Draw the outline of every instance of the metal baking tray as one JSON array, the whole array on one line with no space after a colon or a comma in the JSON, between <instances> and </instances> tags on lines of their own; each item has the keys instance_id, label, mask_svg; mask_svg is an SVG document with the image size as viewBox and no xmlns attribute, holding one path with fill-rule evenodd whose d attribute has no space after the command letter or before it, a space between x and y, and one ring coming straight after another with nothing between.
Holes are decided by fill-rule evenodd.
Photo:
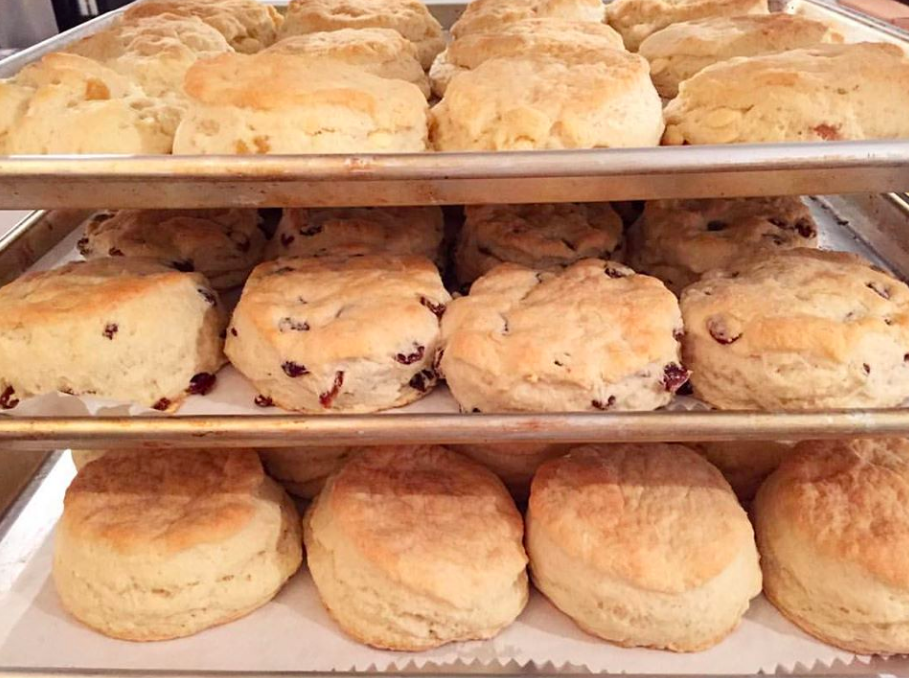
<instances>
[{"instance_id":1,"label":"metal baking tray","mask_svg":"<svg viewBox=\"0 0 909 678\"><path fill-rule=\"evenodd\" d=\"M384 205L447 204L502 202L550 202L693 197L830 194L909 190L909 140L517 152L254 156L0 156L0 208L81 208L172 207ZM842 8L827 0L804 0L802 12L828 18L858 39L877 39L909 45L909 33ZM10 77L23 66L111 22L116 13L98 18L0 62L0 77ZM429 3L433 12L445 26L452 24L462 4Z\"/></svg>"},{"instance_id":2,"label":"metal baking tray","mask_svg":"<svg viewBox=\"0 0 909 678\"><path fill-rule=\"evenodd\" d=\"M654 412L496 414L459 414L441 413L308 416L298 415L137 416L133 417L16 417L0 414L0 449L49 449L69 446L80 447L155 446L160 447L213 446L277 446L351 444L497 442L686 441L717 439L788 439L880 435L909 435L909 408L897 409L790 412L752 412L659 410ZM822 245L831 249L857 251L905 280L909 275L909 200L899 194L813 197L807 201L821 227ZM0 262L21 262L20 272L72 230L79 212L34 214L9 236L6 245L0 240Z\"/></svg>"}]
</instances>

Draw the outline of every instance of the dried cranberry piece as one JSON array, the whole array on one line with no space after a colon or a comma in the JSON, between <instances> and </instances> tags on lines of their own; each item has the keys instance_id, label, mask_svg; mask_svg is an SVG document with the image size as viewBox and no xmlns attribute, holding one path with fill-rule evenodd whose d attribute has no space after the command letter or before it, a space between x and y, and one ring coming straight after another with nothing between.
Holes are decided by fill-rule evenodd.
<instances>
[{"instance_id":1,"label":"dried cranberry piece","mask_svg":"<svg viewBox=\"0 0 909 678\"><path fill-rule=\"evenodd\" d=\"M119 327L116 323L108 323L105 327L103 331L103 336L110 340L112 340L114 336L118 331Z\"/></svg>"},{"instance_id":2,"label":"dried cranberry piece","mask_svg":"<svg viewBox=\"0 0 909 678\"><path fill-rule=\"evenodd\" d=\"M108 255L112 257L119 256L124 256L124 255L123 251L116 247L111 247L108 251Z\"/></svg>"},{"instance_id":3,"label":"dried cranberry piece","mask_svg":"<svg viewBox=\"0 0 909 678\"><path fill-rule=\"evenodd\" d=\"M440 303L438 304L434 303L430 300L425 297L421 296L420 299L420 303L434 314L440 319L441 319L446 310L446 306Z\"/></svg>"},{"instance_id":4,"label":"dried cranberry piece","mask_svg":"<svg viewBox=\"0 0 909 678\"><path fill-rule=\"evenodd\" d=\"M273 406L274 404L273 400L269 397L260 394L255 397L254 402L256 406L264 408Z\"/></svg>"},{"instance_id":5,"label":"dried cranberry piece","mask_svg":"<svg viewBox=\"0 0 909 678\"><path fill-rule=\"evenodd\" d=\"M907 354L904 354L904 362L909 362L909 353L905 353Z\"/></svg>"},{"instance_id":6,"label":"dried cranberry piece","mask_svg":"<svg viewBox=\"0 0 909 678\"><path fill-rule=\"evenodd\" d=\"M231 327L230 330L231 335L235 337L239 336L238 335L238 331L233 327Z\"/></svg>"},{"instance_id":7,"label":"dried cranberry piece","mask_svg":"<svg viewBox=\"0 0 909 678\"><path fill-rule=\"evenodd\" d=\"M195 270L194 263L191 259L186 259L184 260L178 260L171 262L172 267L181 272L192 272Z\"/></svg>"},{"instance_id":8,"label":"dried cranberry piece","mask_svg":"<svg viewBox=\"0 0 909 678\"><path fill-rule=\"evenodd\" d=\"M595 399L591 401L591 405L598 410L605 411L611 408L615 405L616 401L616 397L611 395L605 402Z\"/></svg>"},{"instance_id":9,"label":"dried cranberry piece","mask_svg":"<svg viewBox=\"0 0 909 678\"><path fill-rule=\"evenodd\" d=\"M866 374L870 374L871 370L871 368L869 364L865 363L863 363L863 369Z\"/></svg>"},{"instance_id":10,"label":"dried cranberry piece","mask_svg":"<svg viewBox=\"0 0 909 678\"><path fill-rule=\"evenodd\" d=\"M675 393L682 385L686 383L691 373L682 366L676 363L670 363L665 366L664 371L664 375L661 381L665 389L671 393Z\"/></svg>"},{"instance_id":11,"label":"dried cranberry piece","mask_svg":"<svg viewBox=\"0 0 909 678\"><path fill-rule=\"evenodd\" d=\"M415 352L407 354L401 353L395 355L395 360L404 365L410 365L423 359L425 352L425 347L414 343Z\"/></svg>"},{"instance_id":12,"label":"dried cranberry piece","mask_svg":"<svg viewBox=\"0 0 909 678\"><path fill-rule=\"evenodd\" d=\"M299 229L299 233L303 236L310 237L314 236L322 232L323 228L322 224L316 224L308 227Z\"/></svg>"},{"instance_id":13,"label":"dried cranberry piece","mask_svg":"<svg viewBox=\"0 0 909 678\"><path fill-rule=\"evenodd\" d=\"M728 228L728 223L720 220L712 220L708 222L706 227L708 232L715 232L722 231Z\"/></svg>"},{"instance_id":14,"label":"dried cranberry piece","mask_svg":"<svg viewBox=\"0 0 909 678\"><path fill-rule=\"evenodd\" d=\"M216 382L216 375L205 372L195 374L191 379L189 386L186 390L188 394L195 395L207 395L213 388Z\"/></svg>"},{"instance_id":15,"label":"dried cranberry piece","mask_svg":"<svg viewBox=\"0 0 909 678\"><path fill-rule=\"evenodd\" d=\"M198 293L204 298L206 302L213 306L217 306L217 298L215 294L210 290L203 288L197 288Z\"/></svg>"},{"instance_id":16,"label":"dried cranberry piece","mask_svg":"<svg viewBox=\"0 0 909 678\"><path fill-rule=\"evenodd\" d=\"M604 269L604 273L609 277L615 279L625 277L629 275L611 266L607 265Z\"/></svg>"},{"instance_id":17,"label":"dried cranberry piece","mask_svg":"<svg viewBox=\"0 0 909 678\"><path fill-rule=\"evenodd\" d=\"M344 378L344 371L338 371L335 376L332 387L328 392L321 393L319 396L319 401L323 408L330 408L334 400L338 394L343 384Z\"/></svg>"},{"instance_id":18,"label":"dried cranberry piece","mask_svg":"<svg viewBox=\"0 0 909 678\"><path fill-rule=\"evenodd\" d=\"M170 399L165 398L161 398L153 405L153 409L161 411L166 411L170 407L171 403Z\"/></svg>"},{"instance_id":19,"label":"dried cranberry piece","mask_svg":"<svg viewBox=\"0 0 909 678\"><path fill-rule=\"evenodd\" d=\"M282 369L286 375L292 378L295 378L309 374L308 368L292 361L287 361L282 364Z\"/></svg>"},{"instance_id":20,"label":"dried cranberry piece","mask_svg":"<svg viewBox=\"0 0 909 678\"><path fill-rule=\"evenodd\" d=\"M77 242L77 248L81 255L85 257L89 256L92 251L89 245L90 240L86 237L82 237Z\"/></svg>"},{"instance_id":21,"label":"dried cranberry piece","mask_svg":"<svg viewBox=\"0 0 909 678\"><path fill-rule=\"evenodd\" d=\"M282 234L280 240L281 244L285 247L288 247L294 242L295 238L292 234Z\"/></svg>"},{"instance_id":22,"label":"dried cranberry piece","mask_svg":"<svg viewBox=\"0 0 909 678\"><path fill-rule=\"evenodd\" d=\"M15 389L12 385L6 387L0 395L0 409L13 409L19 404L20 400L14 397L15 395Z\"/></svg>"},{"instance_id":23,"label":"dried cranberry piece","mask_svg":"<svg viewBox=\"0 0 909 678\"><path fill-rule=\"evenodd\" d=\"M817 234L816 229L809 219L805 218L800 218L795 224L795 229L801 237L807 239L814 238Z\"/></svg>"},{"instance_id":24,"label":"dried cranberry piece","mask_svg":"<svg viewBox=\"0 0 909 678\"><path fill-rule=\"evenodd\" d=\"M409 386L422 393L427 392L435 382L437 378L437 376L433 370L422 370L414 375L409 382Z\"/></svg>"},{"instance_id":25,"label":"dried cranberry piece","mask_svg":"<svg viewBox=\"0 0 909 678\"><path fill-rule=\"evenodd\" d=\"M815 133L824 140L840 140L839 125L830 125L826 123L822 123L812 128Z\"/></svg>"},{"instance_id":26,"label":"dried cranberry piece","mask_svg":"<svg viewBox=\"0 0 909 678\"><path fill-rule=\"evenodd\" d=\"M706 326L709 333L716 342L723 345L728 345L734 343L741 337L741 333L737 334L730 330L727 324L723 318L718 316L713 316L707 320Z\"/></svg>"},{"instance_id":27,"label":"dried cranberry piece","mask_svg":"<svg viewBox=\"0 0 909 678\"><path fill-rule=\"evenodd\" d=\"M482 413L482 412L479 408L475 407L473 409L472 407L471 413Z\"/></svg>"},{"instance_id":28,"label":"dried cranberry piece","mask_svg":"<svg viewBox=\"0 0 909 678\"><path fill-rule=\"evenodd\" d=\"M883 298L889 300L891 295L890 294L890 289L882 285L876 281L871 281L873 282L866 283L866 288L867 287L876 293Z\"/></svg>"},{"instance_id":29,"label":"dried cranberry piece","mask_svg":"<svg viewBox=\"0 0 909 678\"><path fill-rule=\"evenodd\" d=\"M310 327L306 321L298 321L289 317L284 317L279 322L278 327L281 332L294 331L309 331Z\"/></svg>"}]
</instances>

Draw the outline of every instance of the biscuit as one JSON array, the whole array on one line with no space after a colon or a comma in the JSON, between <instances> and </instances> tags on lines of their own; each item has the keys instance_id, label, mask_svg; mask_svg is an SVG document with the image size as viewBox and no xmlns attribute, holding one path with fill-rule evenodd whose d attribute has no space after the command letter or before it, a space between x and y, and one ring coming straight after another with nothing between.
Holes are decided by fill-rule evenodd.
<instances>
[{"instance_id":1,"label":"biscuit","mask_svg":"<svg viewBox=\"0 0 909 678\"><path fill-rule=\"evenodd\" d=\"M455 254L455 265L459 282L467 285L505 261L537 269L548 269L567 266L580 260L590 258L615 259L621 242L623 227L621 219L608 203L565 203L559 204L497 205L465 206L465 223L459 233Z\"/></svg>"},{"instance_id":2,"label":"biscuit","mask_svg":"<svg viewBox=\"0 0 909 678\"><path fill-rule=\"evenodd\" d=\"M642 57L621 50L604 50L598 62L570 65L548 57L491 58L474 69L461 73L449 83L444 99L431 111L431 135L437 151L481 151L657 146L663 129L661 102L649 76L649 67Z\"/></svg>"},{"instance_id":3,"label":"biscuit","mask_svg":"<svg viewBox=\"0 0 909 678\"><path fill-rule=\"evenodd\" d=\"M704 650L716 644L735 629L750 603L761 591L761 574L751 524L720 472L687 447L660 443L637 445L593 445L573 449L567 456L545 463L534 476L526 520L527 546L535 586L585 631L619 645L688 652Z\"/></svg>"},{"instance_id":4,"label":"biscuit","mask_svg":"<svg viewBox=\"0 0 909 678\"><path fill-rule=\"evenodd\" d=\"M562 61L569 64L595 62L600 60L605 49L623 49L622 37L610 27L602 23L552 18L535 18L522 20L504 25L492 33L471 33L451 43L446 50L437 56L430 70L433 90L439 97L443 96L450 80L461 72L475 68L480 64L493 58L543 55Z\"/></svg>"},{"instance_id":5,"label":"biscuit","mask_svg":"<svg viewBox=\"0 0 909 678\"><path fill-rule=\"evenodd\" d=\"M856 255L805 249L796 249L762 255L710 273L685 290L680 301L686 330L683 342L685 363L692 372L691 382L696 396L721 409L767 410L896 407L909 396L909 288Z\"/></svg>"},{"instance_id":6,"label":"biscuit","mask_svg":"<svg viewBox=\"0 0 909 678\"><path fill-rule=\"evenodd\" d=\"M459 39L469 34L488 32L495 32L510 24L527 19L560 19L601 24L604 20L604 8L601 0L474 0L466 5L462 14L451 28L451 33L454 38Z\"/></svg>"},{"instance_id":7,"label":"biscuit","mask_svg":"<svg viewBox=\"0 0 909 678\"><path fill-rule=\"evenodd\" d=\"M218 297L202 274L180 272L152 259L117 257L69 264L53 270L27 274L0 289L0 408L11 408L22 398L56 391L132 402L167 411L177 409L188 394L204 394L214 386L216 372L225 363L221 336L225 321Z\"/></svg>"},{"instance_id":8,"label":"biscuit","mask_svg":"<svg viewBox=\"0 0 909 678\"><path fill-rule=\"evenodd\" d=\"M315 257L330 255L357 256L365 254L421 255L440 263L441 255L440 249L444 233L443 213L438 206L419 207L368 207L312 209L285 209L276 233L267 247L267 258L274 258L282 256Z\"/></svg>"},{"instance_id":9,"label":"biscuit","mask_svg":"<svg viewBox=\"0 0 909 678\"><path fill-rule=\"evenodd\" d=\"M517 502L525 504L529 496L531 481L539 466L546 461L563 455L570 449L571 445L540 443L473 444L451 445L450 448L480 463L499 476Z\"/></svg>"},{"instance_id":10,"label":"biscuit","mask_svg":"<svg viewBox=\"0 0 909 678\"><path fill-rule=\"evenodd\" d=\"M421 398L433 388L437 380L433 362L440 339L440 319L450 298L432 261L418 256L368 255L357 257L283 258L261 264L251 274L233 316L225 350L233 365L253 382L261 396L286 409L317 413L363 413L398 407Z\"/></svg>"},{"instance_id":11,"label":"biscuit","mask_svg":"<svg viewBox=\"0 0 909 678\"><path fill-rule=\"evenodd\" d=\"M628 233L628 264L636 270L660 278L677 296L687 286L697 281L708 271L727 266L737 259L756 254L800 247L816 247L818 228L807 206L796 197L774 198L673 200L647 202L641 217Z\"/></svg>"},{"instance_id":12,"label":"biscuit","mask_svg":"<svg viewBox=\"0 0 909 678\"><path fill-rule=\"evenodd\" d=\"M345 29L381 28L394 30L414 44L422 68L428 69L436 55L444 49L445 43L441 26L429 11L426 5L418 0L291 0L279 37L283 39L291 36Z\"/></svg>"},{"instance_id":13,"label":"biscuit","mask_svg":"<svg viewBox=\"0 0 909 678\"><path fill-rule=\"evenodd\" d=\"M909 492L909 442L902 438L817 441L800 443L759 490L754 507L755 526L764 574L765 595L784 615L807 632L829 644L860 654L903 654L909 652L909 571L905 566L905 554L909 546L909 517L906 512L906 497Z\"/></svg>"},{"instance_id":14,"label":"biscuit","mask_svg":"<svg viewBox=\"0 0 909 678\"><path fill-rule=\"evenodd\" d=\"M682 332L682 320L675 297L655 278L637 274L619 263L587 258L562 270L543 272L513 264L502 264L472 284L469 296L453 300L442 320L443 355L440 367L452 393L464 412L557 412L621 410L653 410L670 402L674 393L687 380L687 372L681 365L678 337Z\"/></svg>"},{"instance_id":15,"label":"biscuit","mask_svg":"<svg viewBox=\"0 0 909 678\"><path fill-rule=\"evenodd\" d=\"M314 499L321 490L328 476L338 470L354 452L356 448L345 446L308 446L300 448L277 448L259 449L259 455L269 475L278 481L292 495L305 499Z\"/></svg>"},{"instance_id":16,"label":"biscuit","mask_svg":"<svg viewBox=\"0 0 909 678\"><path fill-rule=\"evenodd\" d=\"M679 94L665 109L666 131L662 142L668 145L909 138L909 117L902 113L909 108L909 60L898 46L884 43L860 43L841 45L826 45L774 54L732 59L709 66L682 84Z\"/></svg>"},{"instance_id":17,"label":"biscuit","mask_svg":"<svg viewBox=\"0 0 909 678\"><path fill-rule=\"evenodd\" d=\"M104 450L77 449L71 449L71 457L74 465L77 471L81 471L88 464L104 456L108 452Z\"/></svg>"},{"instance_id":18,"label":"biscuit","mask_svg":"<svg viewBox=\"0 0 909 678\"><path fill-rule=\"evenodd\" d=\"M521 516L500 480L487 469L442 447L374 447L363 450L331 477L304 518L304 536L309 568L324 605L342 629L356 640L379 648L401 650L425 650L450 642L493 637L515 619L528 601L528 585Z\"/></svg>"},{"instance_id":19,"label":"biscuit","mask_svg":"<svg viewBox=\"0 0 909 678\"><path fill-rule=\"evenodd\" d=\"M196 17L217 30L237 52L252 53L257 52L272 44L276 38L278 28L282 22L282 17L274 7L258 0L145 0L131 5L123 14L124 21L129 22L143 18L166 14L187 17Z\"/></svg>"},{"instance_id":20,"label":"biscuit","mask_svg":"<svg viewBox=\"0 0 909 678\"><path fill-rule=\"evenodd\" d=\"M652 34L672 24L711 17L726 17L769 13L768 0L613 0L606 8L606 21L622 35L627 49L637 51L643 40Z\"/></svg>"},{"instance_id":21,"label":"biscuit","mask_svg":"<svg viewBox=\"0 0 909 678\"><path fill-rule=\"evenodd\" d=\"M183 80L187 70L198 60L233 51L223 36L216 30L198 18L164 14L114 24L109 28L93 34L67 47L66 51L95 60L138 83L150 97L183 97Z\"/></svg>"},{"instance_id":22,"label":"biscuit","mask_svg":"<svg viewBox=\"0 0 909 678\"><path fill-rule=\"evenodd\" d=\"M180 108L162 100L148 98L137 84L97 62L74 54L53 53L24 68L15 77L0 81L0 154L161 154L171 152L174 134L182 113Z\"/></svg>"},{"instance_id":23,"label":"biscuit","mask_svg":"<svg viewBox=\"0 0 909 678\"><path fill-rule=\"evenodd\" d=\"M82 623L108 636L124 640L151 641L183 637L240 618L268 602L297 570L302 560L300 522L293 505L280 486L265 475L257 455L252 450L143 450L141 454L109 453L83 468L66 491L62 517L56 531L53 576L63 607Z\"/></svg>"},{"instance_id":24,"label":"biscuit","mask_svg":"<svg viewBox=\"0 0 909 678\"><path fill-rule=\"evenodd\" d=\"M225 290L242 284L254 266L261 261L265 244L265 236L259 227L260 219L257 210L225 209L202 210L129 210L98 212L86 222L84 236L77 243L78 250L87 259L118 256L157 258L182 271L197 271L203 274L216 290Z\"/></svg>"},{"instance_id":25,"label":"biscuit","mask_svg":"<svg viewBox=\"0 0 909 678\"><path fill-rule=\"evenodd\" d=\"M652 79L661 97L672 99L677 95L679 84L710 65L735 57L753 56L811 47L824 43L843 43L843 35L822 22L797 15L777 13L714 17L687 22L675 23L652 34L640 44L639 53L650 62Z\"/></svg>"},{"instance_id":26,"label":"biscuit","mask_svg":"<svg viewBox=\"0 0 909 678\"><path fill-rule=\"evenodd\" d=\"M779 441L766 441L737 440L733 441L714 441L692 444L691 447L719 469L730 485L740 501L747 504L753 500L761 484L779 465L783 459L792 449L792 444Z\"/></svg>"},{"instance_id":27,"label":"biscuit","mask_svg":"<svg viewBox=\"0 0 909 678\"><path fill-rule=\"evenodd\" d=\"M419 61L415 46L396 31L384 28L365 28L361 29L344 29L293 36L280 41L266 51L273 53L282 53L314 58L330 58L352 65L379 77L403 80L416 85L426 97L430 96L429 80Z\"/></svg>"},{"instance_id":28,"label":"biscuit","mask_svg":"<svg viewBox=\"0 0 909 678\"><path fill-rule=\"evenodd\" d=\"M227 55L196 63L187 73L184 88L189 98L189 110L176 132L173 152L181 154L262 154L388 152L420 152L427 148L427 102L419 87L407 82L382 78L350 65L331 60L311 59L288 54L266 52L258 55Z\"/></svg>"}]
</instances>

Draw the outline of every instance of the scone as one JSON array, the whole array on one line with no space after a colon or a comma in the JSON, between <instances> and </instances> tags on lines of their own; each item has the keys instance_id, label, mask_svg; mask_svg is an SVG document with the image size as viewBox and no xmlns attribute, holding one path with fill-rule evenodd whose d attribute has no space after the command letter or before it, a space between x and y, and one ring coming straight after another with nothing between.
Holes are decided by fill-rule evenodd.
<instances>
[{"instance_id":1,"label":"scone","mask_svg":"<svg viewBox=\"0 0 909 678\"><path fill-rule=\"evenodd\" d=\"M678 338L682 332L682 320L675 297L655 278L637 274L621 264L588 258L563 270L543 272L513 264L502 264L472 284L469 296L453 300L442 320L443 350L441 370L461 409L468 412L563 412L621 410L653 410L670 402L674 392L686 382L688 373L681 365Z\"/></svg>"},{"instance_id":2,"label":"scone","mask_svg":"<svg viewBox=\"0 0 909 678\"><path fill-rule=\"evenodd\" d=\"M666 130L663 142L670 145L909 138L909 117L904 114L909 107L909 60L898 46L884 43L859 43L840 45L822 45L812 48L746 58L731 59L706 68L682 84L679 94L665 109Z\"/></svg>"},{"instance_id":3,"label":"scone","mask_svg":"<svg viewBox=\"0 0 909 678\"><path fill-rule=\"evenodd\" d=\"M627 49L637 51L643 40L655 32L672 24L710 17L726 17L756 14L768 14L768 0L614 0L606 6L606 21L622 35Z\"/></svg>"},{"instance_id":4,"label":"scone","mask_svg":"<svg viewBox=\"0 0 909 678\"><path fill-rule=\"evenodd\" d=\"M438 206L419 207L377 207L285 209L277 230L267 248L267 258L286 256L316 257L330 255L358 256L364 254L411 254L424 256L438 263L441 258L440 249L444 233L443 213Z\"/></svg>"},{"instance_id":5,"label":"scone","mask_svg":"<svg viewBox=\"0 0 909 678\"><path fill-rule=\"evenodd\" d=\"M184 88L189 98L189 110L178 128L174 142L174 154L260 154L394 152L420 152L427 148L427 101L419 88L411 83L379 77L354 66L327 59L308 59L290 54L266 53L256 55L226 55L197 63L187 73Z\"/></svg>"},{"instance_id":6,"label":"scone","mask_svg":"<svg viewBox=\"0 0 909 678\"><path fill-rule=\"evenodd\" d=\"M536 18L549 19L561 19L601 24L604 19L604 8L601 0L474 0L466 5L463 12L451 29L451 35L458 40L466 35L487 32L495 32L510 24L523 20Z\"/></svg>"},{"instance_id":7,"label":"scone","mask_svg":"<svg viewBox=\"0 0 909 678\"><path fill-rule=\"evenodd\" d=\"M727 266L738 258L798 247L816 247L818 228L806 205L797 197L772 198L673 200L647 202L643 214L628 233L627 262L636 270L660 278L676 295L708 271Z\"/></svg>"},{"instance_id":8,"label":"scone","mask_svg":"<svg viewBox=\"0 0 909 678\"><path fill-rule=\"evenodd\" d=\"M641 56L608 48L598 62L570 65L549 57L518 57L489 59L474 69L462 73L449 83L443 100L431 110L432 138L437 151L494 151L548 149L584 149L604 147L658 146L663 127L661 102L650 79L648 63Z\"/></svg>"},{"instance_id":9,"label":"scone","mask_svg":"<svg viewBox=\"0 0 909 678\"><path fill-rule=\"evenodd\" d=\"M187 17L197 17L221 33L236 51L244 53L255 53L275 42L278 27L282 24L282 17L274 7L258 0L144 0L131 5L123 15L124 21L128 22L147 17L162 15L173 15Z\"/></svg>"},{"instance_id":10,"label":"scone","mask_svg":"<svg viewBox=\"0 0 909 678\"><path fill-rule=\"evenodd\" d=\"M225 350L233 365L252 381L261 395L282 408L313 413L364 413L397 407L422 398L437 382L434 361L441 335L439 324L450 298L432 261L418 256L367 255L356 257L282 258L259 265L250 276L232 319Z\"/></svg>"},{"instance_id":11,"label":"scone","mask_svg":"<svg viewBox=\"0 0 909 678\"><path fill-rule=\"evenodd\" d=\"M267 52L290 54L306 57L334 59L357 67L365 71L384 78L403 80L418 86L428 99L430 92L429 80L419 61L415 45L394 30L385 28L370 28L354 29L350 28L293 36L280 41L268 48Z\"/></svg>"},{"instance_id":12,"label":"scone","mask_svg":"<svg viewBox=\"0 0 909 678\"><path fill-rule=\"evenodd\" d=\"M475 68L480 64L492 58L541 55L553 58L569 64L597 62L601 59L604 49L623 49L622 37L606 24L586 21L552 18L533 18L506 24L492 32L471 33L451 43L446 50L437 56L430 70L433 91L440 97L444 94L451 79L461 72Z\"/></svg>"},{"instance_id":13,"label":"scone","mask_svg":"<svg viewBox=\"0 0 909 678\"><path fill-rule=\"evenodd\" d=\"M66 51L97 61L138 83L149 96L182 98L183 94L183 83L186 72L196 61L234 51L220 33L197 17L164 14L114 24L109 28L98 32L67 46Z\"/></svg>"},{"instance_id":14,"label":"scone","mask_svg":"<svg viewBox=\"0 0 909 678\"><path fill-rule=\"evenodd\" d=\"M357 448L345 446L309 446L301 448L277 448L259 449L259 455L269 475L278 481L292 495L305 499L312 499L318 495L328 477L342 466Z\"/></svg>"},{"instance_id":15,"label":"scone","mask_svg":"<svg viewBox=\"0 0 909 678\"><path fill-rule=\"evenodd\" d=\"M499 476L517 502L525 504L529 496L531 480L541 464L549 460L563 455L570 449L571 445L540 443L517 443L489 444L473 443L460 445L451 445L450 448L480 463Z\"/></svg>"},{"instance_id":16,"label":"scone","mask_svg":"<svg viewBox=\"0 0 909 678\"><path fill-rule=\"evenodd\" d=\"M57 528L53 569L55 585L64 608L84 624L108 636L124 640L153 641L183 637L240 618L270 601L301 564L301 530L295 508L280 486L265 475L257 455L252 450L143 450L141 454L110 452L82 469L66 492L62 517Z\"/></svg>"},{"instance_id":17,"label":"scone","mask_svg":"<svg viewBox=\"0 0 909 678\"><path fill-rule=\"evenodd\" d=\"M265 237L259 226L260 217L256 210L227 209L210 209L206 210L128 210L98 212L85 223L84 235L77 243L78 250L87 259L106 257L149 257L159 259L182 271L198 271L207 278L215 289L224 290L242 284L254 266L261 261L265 244Z\"/></svg>"},{"instance_id":18,"label":"scone","mask_svg":"<svg viewBox=\"0 0 909 678\"><path fill-rule=\"evenodd\" d=\"M756 257L710 273L684 291L680 302L686 331L683 342L685 362L692 372L691 382L696 396L721 409L767 410L896 407L909 397L909 288L856 255L805 249L795 249Z\"/></svg>"},{"instance_id":19,"label":"scone","mask_svg":"<svg viewBox=\"0 0 909 678\"><path fill-rule=\"evenodd\" d=\"M716 644L735 629L750 603L761 591L761 573L751 523L720 472L686 446L656 443L637 445L593 445L573 449L567 456L545 463L534 477L526 520L528 553L534 585L586 632L620 645L688 652L704 650Z\"/></svg>"},{"instance_id":20,"label":"scone","mask_svg":"<svg viewBox=\"0 0 909 678\"><path fill-rule=\"evenodd\" d=\"M759 490L754 508L755 526L764 574L764 594L784 615L807 632L832 645L861 654L904 654L909 652L909 572L904 563L909 544L909 515L906 511L906 498L909 493L909 442L904 438L817 441L801 443Z\"/></svg>"},{"instance_id":21,"label":"scone","mask_svg":"<svg viewBox=\"0 0 909 678\"><path fill-rule=\"evenodd\" d=\"M71 457L74 465L77 471L81 471L86 466L90 463L104 456L108 453L108 450L82 449L71 449ZM125 453L125 451L120 450L119 453Z\"/></svg>"},{"instance_id":22,"label":"scone","mask_svg":"<svg viewBox=\"0 0 909 678\"><path fill-rule=\"evenodd\" d=\"M149 98L137 84L116 72L92 60L73 54L53 53L24 68L15 77L0 81L0 154L162 154L171 152L174 134L182 113L180 108L162 100Z\"/></svg>"},{"instance_id":23,"label":"scone","mask_svg":"<svg viewBox=\"0 0 909 678\"><path fill-rule=\"evenodd\" d=\"M344 29L384 28L394 30L414 44L422 68L428 69L436 55L444 48L445 42L440 24L432 15L425 4L419 0L291 0L287 10L285 21L279 33L280 40L291 36Z\"/></svg>"},{"instance_id":24,"label":"scone","mask_svg":"<svg viewBox=\"0 0 909 678\"><path fill-rule=\"evenodd\" d=\"M215 384L215 374L225 361L222 349L223 314L216 294L202 274L181 272L154 260L139 258L111 258L68 264L54 270L27 274L0 289L0 408L14 407L21 398L57 391L132 402L164 410L177 409L187 394L206 394Z\"/></svg>"},{"instance_id":25,"label":"scone","mask_svg":"<svg viewBox=\"0 0 909 678\"><path fill-rule=\"evenodd\" d=\"M741 502L748 504L753 500L762 483L779 465L784 458L791 452L793 445L785 442L766 440L760 441L736 440L734 441L714 441L692 444L692 448L699 453L720 470Z\"/></svg>"},{"instance_id":26,"label":"scone","mask_svg":"<svg viewBox=\"0 0 909 678\"><path fill-rule=\"evenodd\" d=\"M843 43L843 35L822 22L798 15L776 13L715 17L673 24L652 34L641 43L639 53L650 62L652 79L661 97L672 99L677 95L679 84L710 65L735 57L745 57L811 47L825 43Z\"/></svg>"},{"instance_id":27,"label":"scone","mask_svg":"<svg viewBox=\"0 0 909 678\"><path fill-rule=\"evenodd\" d=\"M423 651L450 642L493 637L519 615L529 598L521 516L500 480L487 469L442 447L379 447L362 450L331 478L303 520L308 565L323 603L342 629L356 640L383 649Z\"/></svg>"},{"instance_id":28,"label":"scone","mask_svg":"<svg viewBox=\"0 0 909 678\"><path fill-rule=\"evenodd\" d=\"M458 235L455 257L456 272L460 283L467 285L505 261L537 269L548 269L567 266L585 258L615 259L621 242L623 229L622 220L608 203L566 203L562 204L490 205L465 206L465 222Z\"/></svg>"}]
</instances>

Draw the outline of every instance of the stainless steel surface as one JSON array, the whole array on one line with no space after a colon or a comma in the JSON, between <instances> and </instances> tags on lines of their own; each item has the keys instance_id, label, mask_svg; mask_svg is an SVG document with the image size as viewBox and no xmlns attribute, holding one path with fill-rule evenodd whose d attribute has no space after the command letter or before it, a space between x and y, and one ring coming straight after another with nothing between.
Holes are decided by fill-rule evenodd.
<instances>
[{"instance_id":1,"label":"stainless steel surface","mask_svg":"<svg viewBox=\"0 0 909 678\"><path fill-rule=\"evenodd\" d=\"M53 36L58 30L51 0L0 0L0 48L24 48Z\"/></svg>"}]
</instances>

